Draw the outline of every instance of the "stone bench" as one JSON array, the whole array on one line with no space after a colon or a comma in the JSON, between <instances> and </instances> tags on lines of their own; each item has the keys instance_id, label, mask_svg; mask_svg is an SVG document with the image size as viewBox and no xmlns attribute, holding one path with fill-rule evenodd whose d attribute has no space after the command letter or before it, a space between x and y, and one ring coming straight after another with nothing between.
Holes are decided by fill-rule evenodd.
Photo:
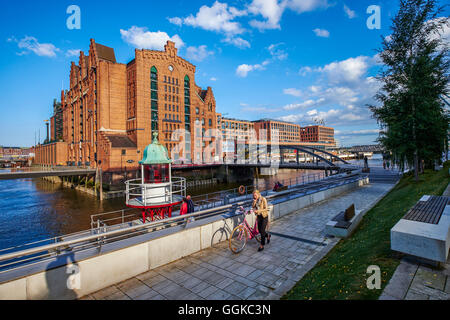
<instances>
[{"instance_id":1,"label":"stone bench","mask_svg":"<svg viewBox=\"0 0 450 320\"><path fill-rule=\"evenodd\" d=\"M440 196L423 196L405 215L391 230L391 249L400 252L440 263L445 263L448 257L450 242L450 197Z\"/></svg>"},{"instance_id":2,"label":"stone bench","mask_svg":"<svg viewBox=\"0 0 450 320\"><path fill-rule=\"evenodd\" d=\"M350 207L334 216L326 225L325 230L326 234L331 235L342 238L346 238L351 235L354 230L360 222L363 216L361 210L355 210L354 203Z\"/></svg>"}]
</instances>

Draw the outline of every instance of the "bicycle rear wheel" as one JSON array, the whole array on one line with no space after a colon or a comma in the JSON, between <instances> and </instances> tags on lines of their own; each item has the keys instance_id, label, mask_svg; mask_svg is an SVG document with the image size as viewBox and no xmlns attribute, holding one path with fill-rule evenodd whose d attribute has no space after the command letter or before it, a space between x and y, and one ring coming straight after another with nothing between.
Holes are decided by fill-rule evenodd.
<instances>
[{"instance_id":1,"label":"bicycle rear wheel","mask_svg":"<svg viewBox=\"0 0 450 320\"><path fill-rule=\"evenodd\" d=\"M229 241L229 247L232 252L236 254L242 251L244 248L247 242L248 236L247 231L245 227L241 225L235 227L232 232Z\"/></svg>"}]
</instances>

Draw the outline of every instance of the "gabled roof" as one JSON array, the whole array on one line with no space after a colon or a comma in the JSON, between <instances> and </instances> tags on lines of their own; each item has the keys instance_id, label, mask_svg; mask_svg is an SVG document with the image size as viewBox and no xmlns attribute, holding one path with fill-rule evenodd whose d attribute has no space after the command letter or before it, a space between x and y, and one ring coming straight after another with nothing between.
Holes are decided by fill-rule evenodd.
<instances>
[{"instance_id":1,"label":"gabled roof","mask_svg":"<svg viewBox=\"0 0 450 320\"><path fill-rule=\"evenodd\" d=\"M134 148L138 147L136 145L128 136L124 135L106 135L106 137L111 143L112 148Z\"/></svg>"},{"instance_id":2,"label":"gabled roof","mask_svg":"<svg viewBox=\"0 0 450 320\"><path fill-rule=\"evenodd\" d=\"M111 62L116 63L116 61L114 49L100 44L95 43L98 59L106 60Z\"/></svg>"}]
</instances>

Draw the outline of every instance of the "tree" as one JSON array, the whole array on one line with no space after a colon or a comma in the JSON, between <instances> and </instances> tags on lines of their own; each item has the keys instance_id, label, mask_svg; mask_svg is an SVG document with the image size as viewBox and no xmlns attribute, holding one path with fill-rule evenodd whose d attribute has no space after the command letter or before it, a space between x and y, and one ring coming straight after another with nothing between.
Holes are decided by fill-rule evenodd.
<instances>
[{"instance_id":1,"label":"tree","mask_svg":"<svg viewBox=\"0 0 450 320\"><path fill-rule=\"evenodd\" d=\"M382 50L378 50L383 66L378 76L382 86L375 97L382 106L369 106L381 128L378 140L392 155L392 161L404 170L405 163L414 168L416 182L418 181L419 165L422 160L428 165L441 158L444 151L449 123L449 115L440 97L448 94L449 68L448 46L442 39L440 35L445 27L449 25L449 18L437 18L444 9L436 7L436 0L400 0L400 9L392 21L392 34L382 40Z\"/></svg>"}]
</instances>

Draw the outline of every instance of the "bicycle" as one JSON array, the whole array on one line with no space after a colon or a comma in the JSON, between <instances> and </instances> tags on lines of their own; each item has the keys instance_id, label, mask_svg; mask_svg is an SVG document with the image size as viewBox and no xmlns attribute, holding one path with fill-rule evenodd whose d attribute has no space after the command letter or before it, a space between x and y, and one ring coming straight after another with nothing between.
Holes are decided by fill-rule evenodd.
<instances>
[{"instance_id":1,"label":"bicycle","mask_svg":"<svg viewBox=\"0 0 450 320\"><path fill-rule=\"evenodd\" d=\"M251 228L246 219L246 215L253 213L253 210L246 210L241 206L239 209L244 216L244 221L234 228L231 234L229 241L229 247L232 252L236 254L240 252L244 249L246 244L248 240L255 238L258 243L262 242L261 241L261 236L258 230L256 219L255 224L253 228Z\"/></svg>"}]
</instances>

